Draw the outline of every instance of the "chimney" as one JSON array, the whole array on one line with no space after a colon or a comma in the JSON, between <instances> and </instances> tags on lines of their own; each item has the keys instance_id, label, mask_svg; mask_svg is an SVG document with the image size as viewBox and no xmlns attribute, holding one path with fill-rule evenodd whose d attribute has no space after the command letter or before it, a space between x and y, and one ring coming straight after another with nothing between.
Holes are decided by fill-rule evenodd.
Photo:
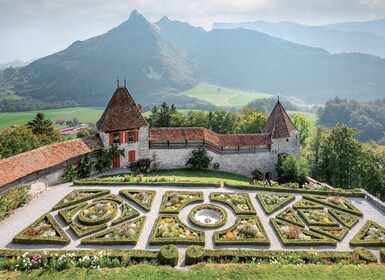
<instances>
[{"instance_id":1,"label":"chimney","mask_svg":"<svg viewBox=\"0 0 385 280\"><path fill-rule=\"evenodd\" d=\"M137 107L142 114L142 105L141 104L137 104Z\"/></svg>"}]
</instances>

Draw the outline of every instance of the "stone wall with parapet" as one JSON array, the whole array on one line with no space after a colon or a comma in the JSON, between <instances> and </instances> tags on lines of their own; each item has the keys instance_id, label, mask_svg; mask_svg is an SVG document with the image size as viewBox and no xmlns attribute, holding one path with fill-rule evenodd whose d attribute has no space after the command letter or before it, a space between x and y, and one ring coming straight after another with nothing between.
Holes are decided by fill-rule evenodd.
<instances>
[{"instance_id":1,"label":"stone wall with parapet","mask_svg":"<svg viewBox=\"0 0 385 280\"><path fill-rule=\"evenodd\" d=\"M287 138L273 139L272 140L272 144L271 149L272 153L279 155L280 153L292 154L296 155L297 158L300 158L300 138L299 134L297 134Z\"/></svg>"},{"instance_id":2,"label":"stone wall with parapet","mask_svg":"<svg viewBox=\"0 0 385 280\"><path fill-rule=\"evenodd\" d=\"M275 166L277 162L277 155L267 151L254 153L226 154L218 154L208 151L208 155L213 158L212 163L218 162L220 165L219 170L222 171L229 172L250 177L252 177L252 172L256 169L260 170L264 174L271 172L274 178L275 176ZM173 169L186 168L187 159L191 157L191 152L195 149L150 149L151 159L154 159L154 154L156 154L158 169Z\"/></svg>"}]
</instances>

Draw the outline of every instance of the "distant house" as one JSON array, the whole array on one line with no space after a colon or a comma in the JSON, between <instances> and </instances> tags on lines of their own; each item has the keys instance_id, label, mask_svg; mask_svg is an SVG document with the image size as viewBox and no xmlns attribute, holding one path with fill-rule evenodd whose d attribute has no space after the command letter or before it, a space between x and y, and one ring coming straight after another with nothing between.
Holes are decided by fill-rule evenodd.
<instances>
[{"instance_id":1,"label":"distant house","mask_svg":"<svg viewBox=\"0 0 385 280\"><path fill-rule=\"evenodd\" d=\"M65 125L66 123L66 121L64 120L58 120L54 123L57 125Z\"/></svg>"}]
</instances>

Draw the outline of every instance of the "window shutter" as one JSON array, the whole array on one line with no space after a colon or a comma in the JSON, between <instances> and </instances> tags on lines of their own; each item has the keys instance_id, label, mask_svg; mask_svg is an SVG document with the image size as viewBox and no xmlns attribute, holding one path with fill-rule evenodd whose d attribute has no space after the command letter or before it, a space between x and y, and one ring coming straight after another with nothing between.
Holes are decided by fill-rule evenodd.
<instances>
[{"instance_id":1,"label":"window shutter","mask_svg":"<svg viewBox=\"0 0 385 280\"><path fill-rule=\"evenodd\" d=\"M109 133L109 144L112 145L113 143L113 134L111 133Z\"/></svg>"},{"instance_id":2,"label":"window shutter","mask_svg":"<svg viewBox=\"0 0 385 280\"><path fill-rule=\"evenodd\" d=\"M129 143L129 132L125 132L124 135L125 133L125 143Z\"/></svg>"},{"instance_id":3,"label":"window shutter","mask_svg":"<svg viewBox=\"0 0 385 280\"><path fill-rule=\"evenodd\" d=\"M135 141L136 142L138 142L138 132L140 131L136 130L135 131L134 135Z\"/></svg>"},{"instance_id":4,"label":"window shutter","mask_svg":"<svg viewBox=\"0 0 385 280\"><path fill-rule=\"evenodd\" d=\"M123 132L120 132L119 135L119 140L120 144L123 144L124 143L123 138Z\"/></svg>"}]
</instances>

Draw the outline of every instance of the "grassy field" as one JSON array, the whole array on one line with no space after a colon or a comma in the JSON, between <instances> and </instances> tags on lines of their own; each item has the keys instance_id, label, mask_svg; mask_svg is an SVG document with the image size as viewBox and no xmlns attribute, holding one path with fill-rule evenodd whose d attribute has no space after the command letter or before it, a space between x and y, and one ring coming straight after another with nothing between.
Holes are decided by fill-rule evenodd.
<instances>
[{"instance_id":1,"label":"grassy field","mask_svg":"<svg viewBox=\"0 0 385 280\"><path fill-rule=\"evenodd\" d=\"M298 111L287 111L287 112L291 118L294 114L302 115L300 116L302 116L309 120L314 125L316 124L318 117L318 115L317 114L304 112Z\"/></svg>"},{"instance_id":2,"label":"grassy field","mask_svg":"<svg viewBox=\"0 0 385 280\"><path fill-rule=\"evenodd\" d=\"M323 265L271 265L237 264L219 265L209 264L200 264L182 269L175 269L163 266L159 267L144 265L137 265L126 268L104 269L100 270L94 269L88 269L74 268L58 272L51 270L37 270L30 272L0 272L0 279L37 279L41 280L62 279L100 279L104 280L113 279L135 279L139 280L144 279L176 279L180 280L185 279L229 279L233 280L248 279L301 279L305 280L312 279L347 279L351 280L358 279L383 279L385 272L385 265L366 265L362 266L344 265L333 265L329 266Z\"/></svg>"},{"instance_id":3,"label":"grassy field","mask_svg":"<svg viewBox=\"0 0 385 280\"><path fill-rule=\"evenodd\" d=\"M191 97L198 98L198 99L209 102L218 106L241 106L245 105L254 100L261 98L265 98L272 97L272 95L258 92L248 92L235 89L226 88L215 85L204 83L200 83L195 87L187 91L180 93Z\"/></svg>"},{"instance_id":4,"label":"grassy field","mask_svg":"<svg viewBox=\"0 0 385 280\"><path fill-rule=\"evenodd\" d=\"M103 112L105 108L94 108L78 107L73 108L53 109L49 110L29 111L22 112L6 113L0 113L0 131L1 131L15 124L19 125L28 123L29 121L33 119L38 112L43 112L47 118L48 118L55 124L56 120L61 120L59 119L67 120L71 120L76 117L80 122L90 122L95 123L99 119ZM57 126L56 128L59 129L63 127Z\"/></svg>"}]
</instances>

